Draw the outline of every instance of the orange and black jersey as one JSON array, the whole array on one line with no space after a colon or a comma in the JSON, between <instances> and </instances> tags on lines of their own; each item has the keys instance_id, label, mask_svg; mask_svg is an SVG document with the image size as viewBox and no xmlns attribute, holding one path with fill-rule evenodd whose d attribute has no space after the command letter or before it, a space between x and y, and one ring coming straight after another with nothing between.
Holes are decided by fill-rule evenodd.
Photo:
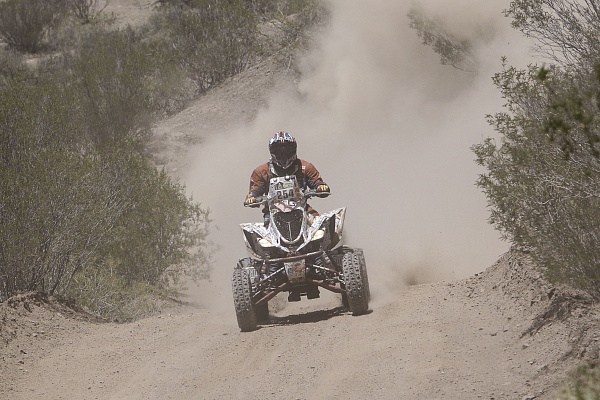
<instances>
[{"instance_id":1,"label":"orange and black jersey","mask_svg":"<svg viewBox=\"0 0 600 400\"><path fill-rule=\"evenodd\" d=\"M270 161L255 168L251 175L250 179L249 196L258 197L267 194L269 189L269 182L272 177L291 175L295 175L298 183L303 190L308 189L316 189L317 186L325 184L320 175L319 171L310 163L304 160L298 159L291 168L288 169L290 173L279 173Z\"/></svg>"}]
</instances>

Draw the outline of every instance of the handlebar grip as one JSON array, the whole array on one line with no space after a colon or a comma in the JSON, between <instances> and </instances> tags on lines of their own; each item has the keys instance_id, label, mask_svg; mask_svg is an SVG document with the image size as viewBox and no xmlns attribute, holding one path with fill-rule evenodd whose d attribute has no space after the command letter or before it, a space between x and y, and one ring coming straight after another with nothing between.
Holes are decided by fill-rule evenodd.
<instances>
[{"instance_id":1,"label":"handlebar grip","mask_svg":"<svg viewBox=\"0 0 600 400\"><path fill-rule=\"evenodd\" d=\"M244 207L257 208L261 207L263 204L265 200L265 199L262 195L261 197L257 197L255 202L253 203L248 204L244 203Z\"/></svg>"},{"instance_id":2,"label":"handlebar grip","mask_svg":"<svg viewBox=\"0 0 600 400\"><path fill-rule=\"evenodd\" d=\"M315 190L310 190L306 192L305 191L304 195L310 198L312 197L316 197L323 198L327 197L332 193L328 192L318 192Z\"/></svg>"}]
</instances>

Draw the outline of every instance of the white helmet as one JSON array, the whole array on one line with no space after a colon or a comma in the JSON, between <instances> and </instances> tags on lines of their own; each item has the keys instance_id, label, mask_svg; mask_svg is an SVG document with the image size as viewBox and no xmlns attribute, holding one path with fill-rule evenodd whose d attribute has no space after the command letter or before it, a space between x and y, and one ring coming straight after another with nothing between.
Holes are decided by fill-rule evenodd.
<instances>
[{"instance_id":1,"label":"white helmet","mask_svg":"<svg viewBox=\"0 0 600 400\"><path fill-rule=\"evenodd\" d=\"M271 155L271 159L274 164L284 169L289 168L297 158L296 151L297 153L297 144L295 138L286 132L280 131L273 136L269 142L269 150Z\"/></svg>"}]
</instances>

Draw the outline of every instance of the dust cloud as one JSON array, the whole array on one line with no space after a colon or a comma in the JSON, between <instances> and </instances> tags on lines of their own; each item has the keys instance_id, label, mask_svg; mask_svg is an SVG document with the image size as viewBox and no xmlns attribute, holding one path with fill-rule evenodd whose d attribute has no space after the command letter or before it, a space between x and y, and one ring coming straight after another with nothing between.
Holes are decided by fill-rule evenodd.
<instances>
[{"instance_id":1,"label":"dust cloud","mask_svg":"<svg viewBox=\"0 0 600 400\"><path fill-rule=\"evenodd\" d=\"M267 140L278 130L286 130L298 139L298 156L315 164L333 191L329 199L315 199L311 205L322 211L348 206L345 230L345 244L364 249L372 288L374 307L386 303L408 284L463 278L489 267L508 247L488 223L485 197L474 185L479 171L470 146L495 133L485 121L485 114L500 111L503 102L490 77L501 68L501 57L507 55L512 62L527 58L527 48L501 12L509 2L455 1L420 1L419 6L433 17L440 18L455 35L473 41L479 69L474 75L440 64L438 55L421 43L414 30L410 29L407 14L413 3L399 0L360 1L332 0L332 23L317 41L315 50L301 60L301 78L294 90L280 89L272 94L267 105L248 126L239 125L224 132L212 132L194 153L194 162L184 182L213 213L216 228L212 239L220 246L211 284L223 291L224 307L231 308L230 276L237 259L246 256L238 223L260 220L260 211L241 207L252 168L268 160Z\"/></svg>"}]
</instances>

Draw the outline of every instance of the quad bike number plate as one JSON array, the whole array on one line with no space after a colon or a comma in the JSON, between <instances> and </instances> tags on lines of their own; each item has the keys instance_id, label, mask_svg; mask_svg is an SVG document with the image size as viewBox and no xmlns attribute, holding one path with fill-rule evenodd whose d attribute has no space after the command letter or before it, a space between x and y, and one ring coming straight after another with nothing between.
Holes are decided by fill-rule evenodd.
<instances>
[{"instance_id":1,"label":"quad bike number plate","mask_svg":"<svg viewBox=\"0 0 600 400\"><path fill-rule=\"evenodd\" d=\"M301 261L290 262L284 263L285 268L288 278L291 283L302 282L305 280L305 270L306 272L305 264L305 260L299 260Z\"/></svg>"}]
</instances>

